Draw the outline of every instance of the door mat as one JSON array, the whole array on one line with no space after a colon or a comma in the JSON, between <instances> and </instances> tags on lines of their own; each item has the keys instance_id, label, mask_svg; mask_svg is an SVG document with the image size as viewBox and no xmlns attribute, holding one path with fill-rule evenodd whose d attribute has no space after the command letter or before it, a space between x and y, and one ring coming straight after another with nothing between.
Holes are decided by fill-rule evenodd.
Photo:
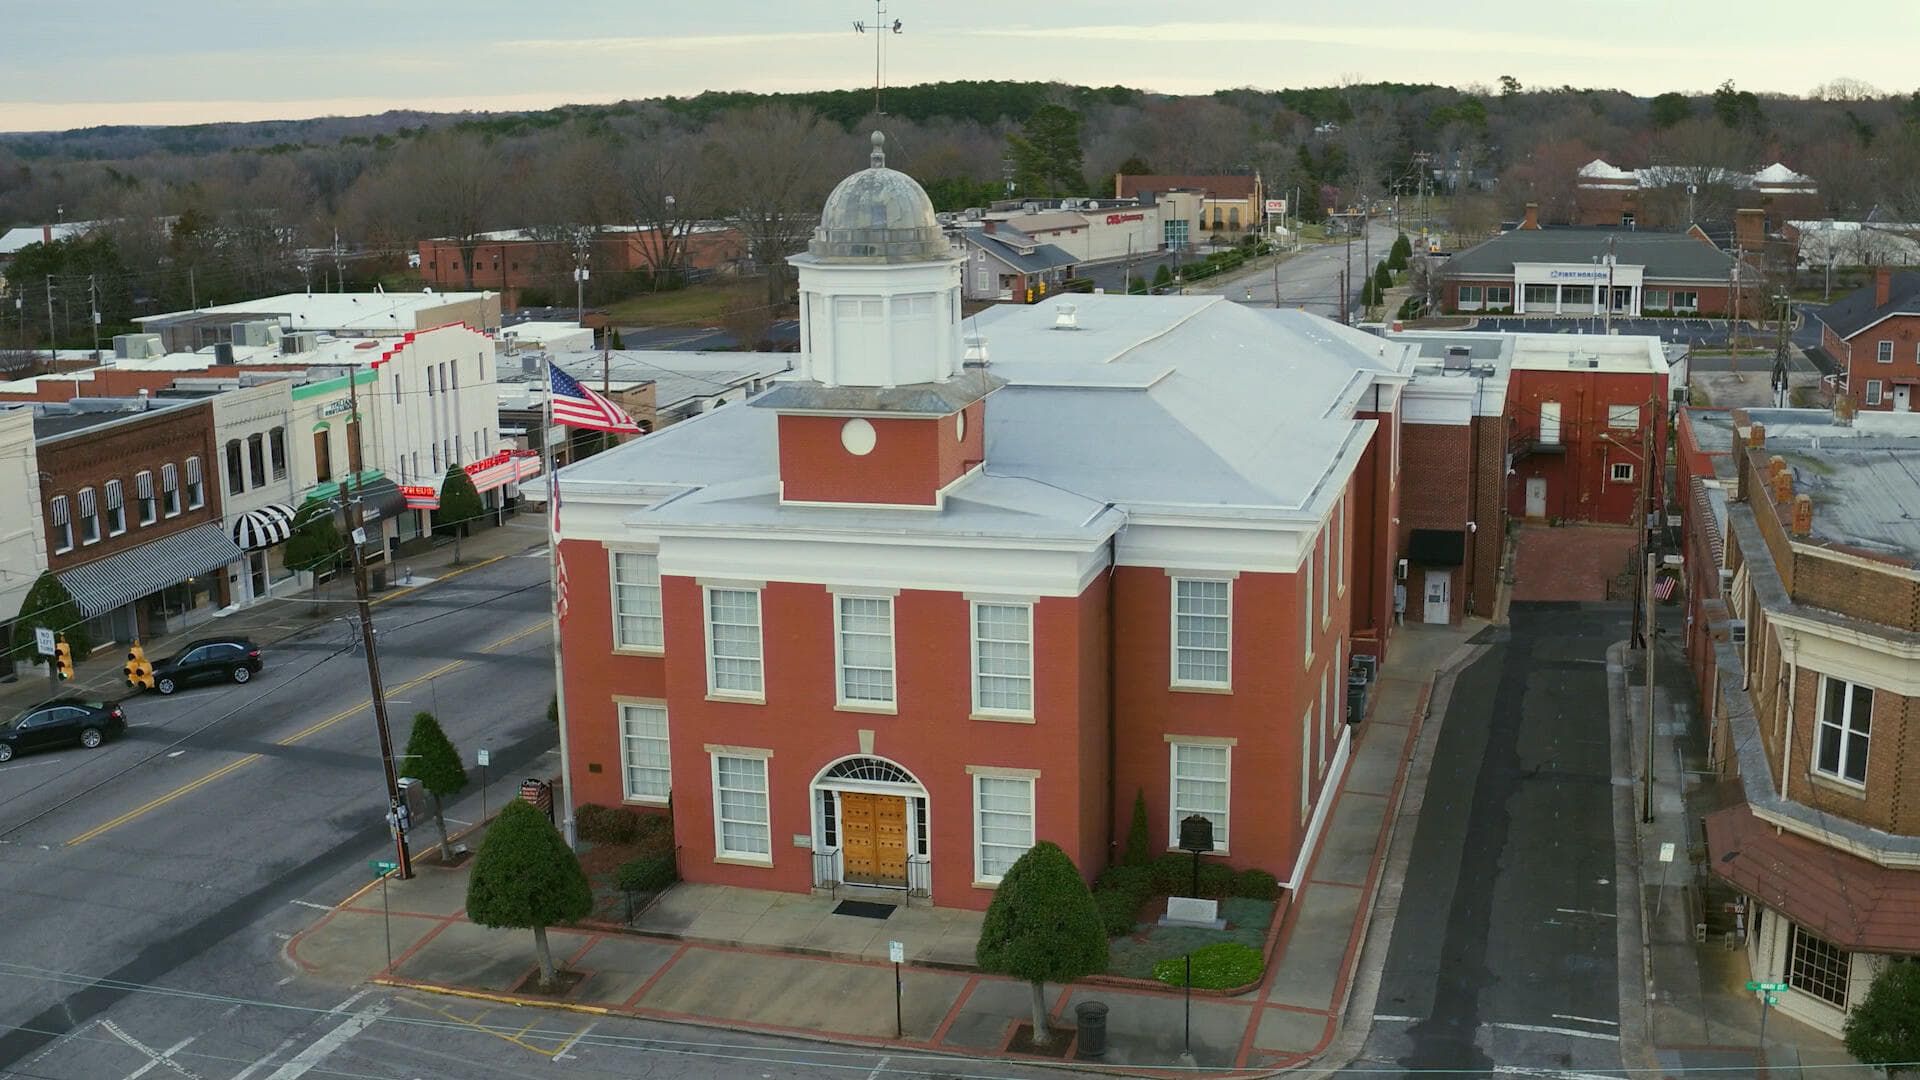
<instances>
[{"instance_id":1,"label":"door mat","mask_svg":"<svg viewBox=\"0 0 1920 1080\"><path fill-rule=\"evenodd\" d=\"M896 909L894 905L874 902L854 900L847 900L839 903L833 910L832 914L845 915L883 920L888 918Z\"/></svg>"}]
</instances>

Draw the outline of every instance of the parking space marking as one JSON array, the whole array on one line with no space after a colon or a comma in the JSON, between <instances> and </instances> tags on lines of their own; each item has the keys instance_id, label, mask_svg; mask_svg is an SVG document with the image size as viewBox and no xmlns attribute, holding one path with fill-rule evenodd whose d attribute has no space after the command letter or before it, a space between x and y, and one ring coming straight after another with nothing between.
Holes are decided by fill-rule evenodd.
<instances>
[{"instance_id":1,"label":"parking space marking","mask_svg":"<svg viewBox=\"0 0 1920 1080\"><path fill-rule=\"evenodd\" d=\"M1594 1024L1619 1028L1619 1023L1615 1021L1569 1014L1560 1014L1556 1013L1551 1016L1556 1019Z\"/></svg>"},{"instance_id":2,"label":"parking space marking","mask_svg":"<svg viewBox=\"0 0 1920 1080\"><path fill-rule=\"evenodd\" d=\"M553 1055L553 1059L557 1061L569 1059L572 1055L571 1051L576 1044L597 1026L598 1020L590 1023L568 1038Z\"/></svg>"},{"instance_id":3,"label":"parking space marking","mask_svg":"<svg viewBox=\"0 0 1920 1080\"><path fill-rule=\"evenodd\" d=\"M379 1020L389 1009L387 1002L377 1002L352 1015L297 1054L269 1076L266 1080L296 1080L312 1070L366 1028Z\"/></svg>"},{"instance_id":4,"label":"parking space marking","mask_svg":"<svg viewBox=\"0 0 1920 1080\"><path fill-rule=\"evenodd\" d=\"M1562 1027L1505 1022L1488 1022L1482 1026L1507 1030L1616 1042L1620 1042L1620 1035L1611 1033L1602 1033Z\"/></svg>"},{"instance_id":5,"label":"parking space marking","mask_svg":"<svg viewBox=\"0 0 1920 1080\"><path fill-rule=\"evenodd\" d=\"M128 1034L111 1020L100 1020L100 1026L118 1039L148 1058L148 1063L130 1074L126 1080L134 1080L154 1068L164 1066L187 1080L205 1080L172 1059L172 1055L193 1041L193 1037L189 1037L163 1053L155 1049Z\"/></svg>"},{"instance_id":6,"label":"parking space marking","mask_svg":"<svg viewBox=\"0 0 1920 1080\"><path fill-rule=\"evenodd\" d=\"M503 1030L483 1023L490 1010L483 1010L469 1018L413 997L399 996L396 1000L432 1013L451 1021L550 1059L558 1057L558 1051L547 1049L525 1040L522 1036L545 1018L537 1018L518 1031L510 1034ZM574 1036L566 1045L570 1046L583 1035L584 1030Z\"/></svg>"}]
</instances>

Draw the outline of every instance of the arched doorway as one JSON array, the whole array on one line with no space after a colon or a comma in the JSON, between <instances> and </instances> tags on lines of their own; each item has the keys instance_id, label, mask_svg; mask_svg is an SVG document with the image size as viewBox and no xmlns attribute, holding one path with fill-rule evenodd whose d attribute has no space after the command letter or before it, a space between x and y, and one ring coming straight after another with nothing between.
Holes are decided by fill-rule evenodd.
<instances>
[{"instance_id":1,"label":"arched doorway","mask_svg":"<svg viewBox=\"0 0 1920 1080\"><path fill-rule=\"evenodd\" d=\"M815 885L829 886L840 883L906 890L915 895L930 895L930 843L928 798L925 788L911 772L895 762L868 754L839 759L821 770L811 786Z\"/></svg>"}]
</instances>

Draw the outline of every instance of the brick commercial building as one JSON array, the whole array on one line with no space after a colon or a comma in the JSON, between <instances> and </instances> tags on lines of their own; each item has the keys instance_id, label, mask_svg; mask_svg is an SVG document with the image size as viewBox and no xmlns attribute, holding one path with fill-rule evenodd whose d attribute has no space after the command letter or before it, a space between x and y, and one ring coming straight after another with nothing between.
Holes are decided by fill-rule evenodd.
<instances>
[{"instance_id":1,"label":"brick commercial building","mask_svg":"<svg viewBox=\"0 0 1920 1080\"><path fill-rule=\"evenodd\" d=\"M1579 168L1572 223L1589 226L1685 229L1715 212L1724 214L1728 202L1734 210L1751 210L1764 216L1768 231L1778 230L1790 219L1821 216L1825 209L1814 180L1777 162L1751 173L1719 168L1655 165L1632 169L1617 167L1597 158ZM1700 191L1703 187L1717 192L1703 200ZM1708 200L1716 204L1712 212L1706 208ZM1721 217L1720 226L1730 223Z\"/></svg>"},{"instance_id":2,"label":"brick commercial building","mask_svg":"<svg viewBox=\"0 0 1920 1080\"><path fill-rule=\"evenodd\" d=\"M1010 862L1039 838L1059 843L1089 877L1116 855L1137 795L1145 797L1154 847L1174 848L1178 820L1206 816L1223 859L1298 883L1344 773L1350 635L1363 626L1375 653L1389 645L1378 602L1388 589L1398 402L1412 365L1408 349L1299 312L1250 310L1216 297L1074 297L1074 305L1000 305L960 323L960 261L942 236L927 195L874 152L873 164L835 188L807 253L795 257L803 318L797 370L746 403L708 412L568 467L561 476L569 606L562 633L565 766L578 802L672 808L684 879L788 891L854 885L907 890L943 906L983 908Z\"/></svg>"},{"instance_id":3,"label":"brick commercial building","mask_svg":"<svg viewBox=\"0 0 1920 1080\"><path fill-rule=\"evenodd\" d=\"M1920 272L1895 272L1886 267L1878 267L1871 282L1815 314L1822 327L1822 347L1844 375L1846 392L1856 410L1913 412L1920 383Z\"/></svg>"},{"instance_id":4,"label":"brick commercial building","mask_svg":"<svg viewBox=\"0 0 1920 1080\"><path fill-rule=\"evenodd\" d=\"M1902 509L1920 503L1920 418L1872 413L1845 419L1823 410L1740 410L1688 417L1692 440L1715 474L1697 485L1720 493L1687 518L1688 558L1717 551L1723 560L1713 568L1723 597L1699 605L1706 631L1689 635L1696 670L1705 672L1703 712L1711 721L1710 761L1739 801L1704 816L1708 869L1740 895L1745 952L1754 979L1787 983L1780 1009L1833 1034L1888 962L1920 954L1920 759L1910 752L1920 700L1920 530Z\"/></svg>"},{"instance_id":5,"label":"brick commercial building","mask_svg":"<svg viewBox=\"0 0 1920 1080\"><path fill-rule=\"evenodd\" d=\"M1662 506L1663 471L1658 467L1666 446L1669 400L1669 369L1658 338L1553 334L1516 334L1507 399L1511 461L1506 494L1510 515L1536 520L1634 525L1642 505ZM1650 450L1655 467L1647 468Z\"/></svg>"},{"instance_id":6,"label":"brick commercial building","mask_svg":"<svg viewBox=\"0 0 1920 1080\"><path fill-rule=\"evenodd\" d=\"M573 280L579 249L572 241L539 237L527 230L505 230L480 233L470 250L452 238L422 239L418 245L418 271L429 284L442 289L489 289L508 295L510 302L524 288L535 287L572 296ZM676 270L712 272L734 267L746 258L746 245L738 230L726 225L696 225L681 233L658 234L651 227L629 226L605 227L587 243L587 268L595 276L651 271L655 266L670 265Z\"/></svg>"},{"instance_id":7,"label":"brick commercial building","mask_svg":"<svg viewBox=\"0 0 1920 1080\"><path fill-rule=\"evenodd\" d=\"M87 619L87 631L95 646L177 630L204 620L231 601L224 569L243 555L223 527L211 403L205 400L162 402L149 399L87 399L72 404L37 406L34 423L48 566L57 575Z\"/></svg>"},{"instance_id":8,"label":"brick commercial building","mask_svg":"<svg viewBox=\"0 0 1920 1080\"><path fill-rule=\"evenodd\" d=\"M32 408L0 404L0 634L9 631L8 624L19 612L28 590L47 567L47 551L40 497L40 477L35 454Z\"/></svg>"},{"instance_id":9,"label":"brick commercial building","mask_svg":"<svg viewBox=\"0 0 1920 1080\"><path fill-rule=\"evenodd\" d=\"M501 325L500 296L491 292L439 293L429 290L416 293L291 293L242 302L136 318L144 333L160 335L162 352L186 354L224 342L237 347L279 345L283 335L312 334L345 337L392 336L458 323L487 334L497 333Z\"/></svg>"},{"instance_id":10,"label":"brick commercial building","mask_svg":"<svg viewBox=\"0 0 1920 1080\"><path fill-rule=\"evenodd\" d=\"M1489 617L1495 608L1507 521L1506 464L1509 447L1507 401L1517 335L1412 331L1390 335L1390 340L1415 344L1419 354L1402 398L1403 461L1410 463L1401 492L1395 553L1398 591L1403 590L1405 621L1454 623L1470 613Z\"/></svg>"},{"instance_id":11,"label":"brick commercial building","mask_svg":"<svg viewBox=\"0 0 1920 1080\"><path fill-rule=\"evenodd\" d=\"M1696 229L1683 232L1558 227L1540 228L1532 205L1522 226L1455 255L1443 265L1442 309L1462 313L1485 312L1586 317L1610 313L1622 317L1653 315L1722 316L1732 311L1735 260ZM1757 272L1741 271L1743 311L1754 312L1759 278Z\"/></svg>"}]
</instances>

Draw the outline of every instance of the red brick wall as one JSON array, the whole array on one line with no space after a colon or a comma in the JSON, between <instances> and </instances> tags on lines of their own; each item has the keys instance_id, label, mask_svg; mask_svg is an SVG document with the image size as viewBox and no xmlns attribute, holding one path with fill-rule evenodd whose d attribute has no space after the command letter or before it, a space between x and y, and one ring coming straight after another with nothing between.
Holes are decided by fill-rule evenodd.
<instances>
[{"instance_id":1,"label":"red brick wall","mask_svg":"<svg viewBox=\"0 0 1920 1080\"><path fill-rule=\"evenodd\" d=\"M1393 523L1400 513L1398 479L1392 470L1397 412L1359 412L1356 418L1376 421L1375 433L1356 468L1351 496L1352 556L1354 563L1350 578L1350 614L1355 652L1370 653L1385 659L1391 633L1394 569L1399 549L1397 529Z\"/></svg>"},{"instance_id":2,"label":"red brick wall","mask_svg":"<svg viewBox=\"0 0 1920 1080\"><path fill-rule=\"evenodd\" d=\"M1644 432L1651 423L1656 451L1666 443L1665 375L1594 371L1522 370L1512 372L1507 401L1508 415L1516 435L1529 441L1538 439L1542 402L1560 402L1562 453L1531 452L1516 459L1508 490L1508 513L1524 516L1526 480L1543 476L1547 483L1547 516L1567 521L1632 524L1642 484ZM1641 405L1640 428L1631 430L1609 428L1609 405ZM1632 481L1612 480L1610 467L1618 461L1633 465ZM1652 478L1657 486L1663 478L1657 469Z\"/></svg>"},{"instance_id":3,"label":"red brick wall","mask_svg":"<svg viewBox=\"0 0 1920 1080\"><path fill-rule=\"evenodd\" d=\"M783 499L825 502L932 505L938 488L942 486L941 469L952 456L953 430L952 419L869 419L877 437L873 451L858 457L842 445L842 430L849 421L840 417L785 415L779 416L779 449ZM968 436L978 444L982 424L970 422Z\"/></svg>"},{"instance_id":4,"label":"red brick wall","mask_svg":"<svg viewBox=\"0 0 1920 1080\"><path fill-rule=\"evenodd\" d=\"M1920 409L1920 316L1895 316L1855 335L1849 343L1848 355L1834 354L1846 363L1849 392L1858 409L1890 411L1894 409L1894 386L1901 383L1909 387L1910 409ZM1871 380L1881 381L1882 396L1878 403L1868 404L1867 383ZM1879 344L1884 341L1892 343L1892 360L1886 364L1878 361Z\"/></svg>"},{"instance_id":5,"label":"red brick wall","mask_svg":"<svg viewBox=\"0 0 1920 1080\"><path fill-rule=\"evenodd\" d=\"M40 444L37 450L49 569L63 571L168 535L221 519L222 463L215 453L211 403L202 402ZM74 549L56 555L55 530L44 511L49 500L58 495L68 496L73 519ZM77 491L92 486L101 518L100 541L82 546ZM110 479L120 479L125 496L126 532L108 537L105 516L105 482ZM140 525L135 475L142 470L152 470L159 515L152 525ZM179 476L181 514L167 518L161 473L166 463L175 464ZM203 506L188 510L186 458L190 456L200 457L205 497Z\"/></svg>"}]
</instances>

